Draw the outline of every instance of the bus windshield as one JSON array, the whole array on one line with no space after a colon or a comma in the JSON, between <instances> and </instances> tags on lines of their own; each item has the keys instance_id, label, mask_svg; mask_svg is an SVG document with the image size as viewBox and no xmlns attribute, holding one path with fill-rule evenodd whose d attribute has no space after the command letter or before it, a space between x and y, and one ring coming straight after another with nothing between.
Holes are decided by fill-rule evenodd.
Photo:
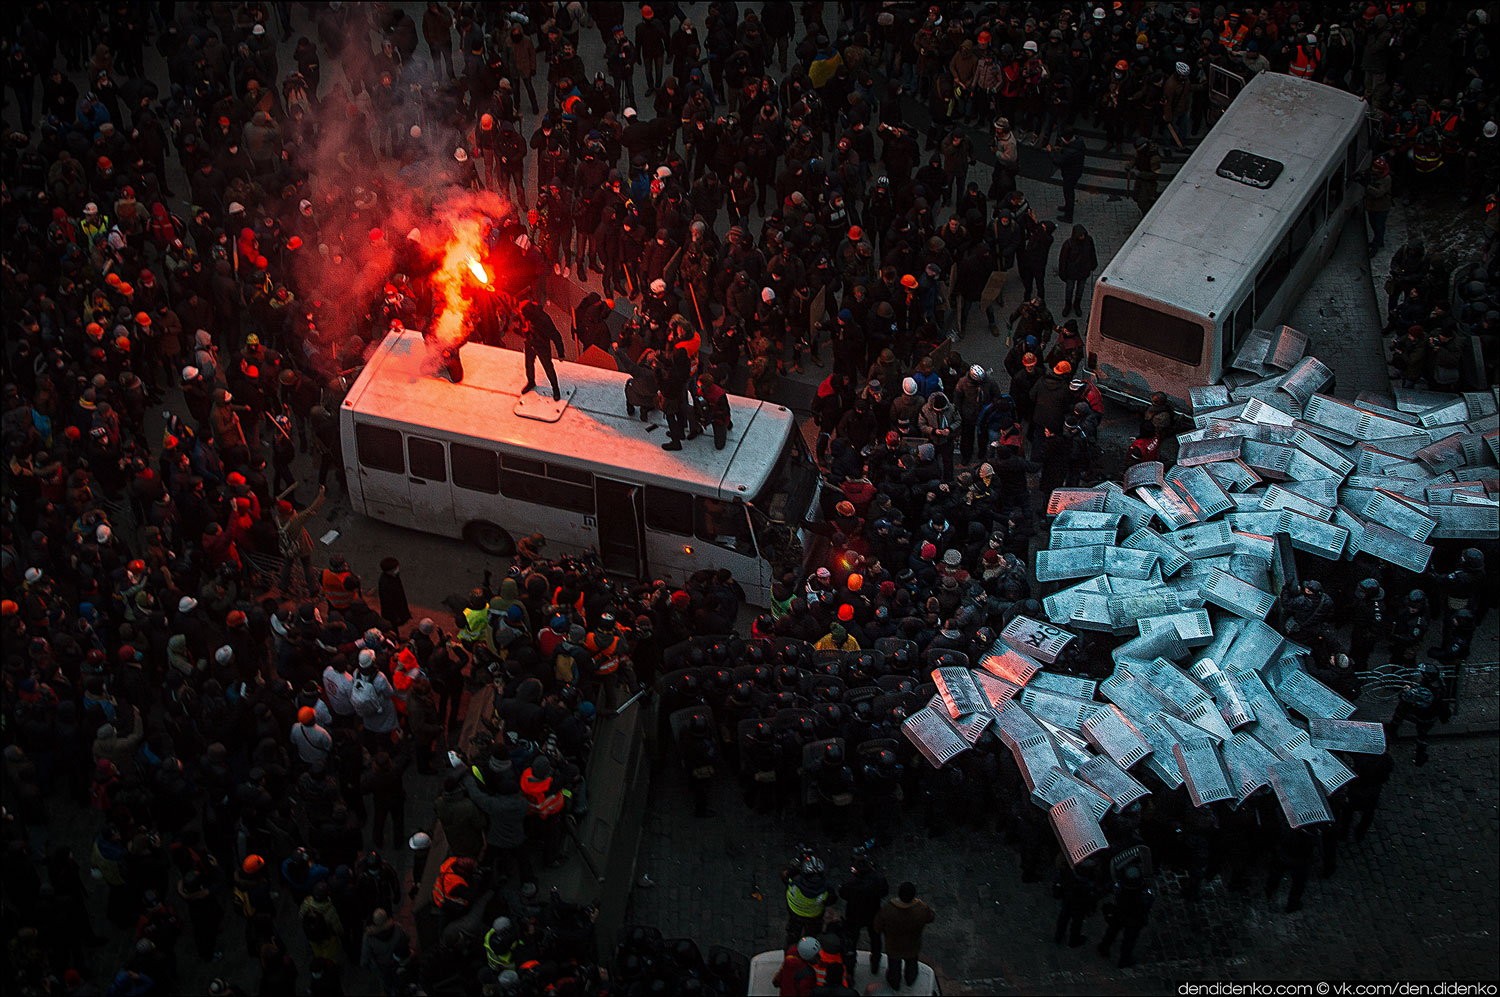
<instances>
[{"instance_id":1,"label":"bus windshield","mask_svg":"<svg viewBox=\"0 0 1500 997\"><path fill-rule=\"evenodd\" d=\"M770 521L797 527L805 517L816 486L817 471L809 456L805 442L800 432L794 428L766 483L752 501L753 507Z\"/></svg>"}]
</instances>

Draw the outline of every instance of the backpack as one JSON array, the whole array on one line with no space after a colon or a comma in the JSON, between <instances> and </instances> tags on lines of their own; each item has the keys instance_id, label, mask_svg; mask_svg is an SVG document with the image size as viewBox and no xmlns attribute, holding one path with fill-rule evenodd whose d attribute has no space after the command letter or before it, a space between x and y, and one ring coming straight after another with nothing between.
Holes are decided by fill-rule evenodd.
<instances>
[{"instance_id":1,"label":"backpack","mask_svg":"<svg viewBox=\"0 0 1500 997\"><path fill-rule=\"evenodd\" d=\"M351 703L361 717L373 717L381 712L380 696L375 684L357 676L353 683L351 691Z\"/></svg>"}]
</instances>

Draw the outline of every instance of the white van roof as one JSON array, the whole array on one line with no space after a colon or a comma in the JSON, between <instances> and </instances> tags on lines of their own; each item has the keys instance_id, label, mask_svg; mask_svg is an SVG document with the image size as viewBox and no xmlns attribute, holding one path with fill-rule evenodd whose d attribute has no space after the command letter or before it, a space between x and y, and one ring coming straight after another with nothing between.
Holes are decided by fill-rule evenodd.
<instances>
[{"instance_id":1,"label":"white van roof","mask_svg":"<svg viewBox=\"0 0 1500 997\"><path fill-rule=\"evenodd\" d=\"M1293 213L1330 158L1342 161L1344 145L1362 125L1367 105L1359 98L1330 86L1277 73L1261 72L1244 87L1222 120L1206 135L1101 274L1104 284L1145 293L1197 315L1218 315L1232 306L1256 274L1248 268L1283 236L1284 215ZM1284 170L1267 190L1219 177L1217 169L1225 157L1238 149L1282 163ZM1234 203L1233 224L1226 223L1227 197Z\"/></svg>"},{"instance_id":2,"label":"white van roof","mask_svg":"<svg viewBox=\"0 0 1500 997\"><path fill-rule=\"evenodd\" d=\"M727 500L753 498L769 478L795 419L788 408L739 396L730 395L732 426L724 450L713 449L710 432L673 453L660 449L667 438L662 429L647 433L648 424L624 414L625 373L557 360L558 377L565 391L575 391L558 422L547 422L514 414L525 378L523 353L469 342L461 350L464 379L459 385L433 373L437 364L418 332L390 332L370 357L342 405L343 412L361 422L431 433L471 445L499 444L524 456L609 475L616 468L619 478Z\"/></svg>"}]
</instances>

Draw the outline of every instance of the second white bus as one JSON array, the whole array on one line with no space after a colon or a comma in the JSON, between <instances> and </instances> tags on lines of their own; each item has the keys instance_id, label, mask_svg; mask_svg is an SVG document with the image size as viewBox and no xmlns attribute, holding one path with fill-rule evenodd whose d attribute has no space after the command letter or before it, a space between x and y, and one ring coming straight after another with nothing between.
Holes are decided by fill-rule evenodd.
<instances>
[{"instance_id":1,"label":"second white bus","mask_svg":"<svg viewBox=\"0 0 1500 997\"><path fill-rule=\"evenodd\" d=\"M1251 330L1271 328L1283 322L1333 248L1345 219L1363 195L1354 178L1369 158L1366 102L1349 93L1304 79L1263 71L1246 85L1096 280L1089 319L1086 349L1101 392L1123 401L1144 401L1159 390L1183 405L1191 387L1219 383L1229 360Z\"/></svg>"}]
</instances>

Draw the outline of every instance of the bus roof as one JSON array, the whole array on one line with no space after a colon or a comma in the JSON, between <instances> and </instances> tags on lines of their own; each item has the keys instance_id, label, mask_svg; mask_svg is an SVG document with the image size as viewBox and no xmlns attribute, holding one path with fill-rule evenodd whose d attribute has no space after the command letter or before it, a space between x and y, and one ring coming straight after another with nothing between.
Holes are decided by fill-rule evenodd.
<instances>
[{"instance_id":1,"label":"bus roof","mask_svg":"<svg viewBox=\"0 0 1500 997\"><path fill-rule=\"evenodd\" d=\"M1336 88L1278 73L1261 72L1245 86L1221 120L1209 132L1101 275L1105 284L1140 291L1200 316L1227 311L1243 287L1242 270L1258 261L1283 234L1285 213L1294 213L1331 158L1341 161L1349 138L1361 124L1367 108L1361 99ZM1285 169L1267 189L1220 177L1216 171L1226 155L1238 149L1281 163Z\"/></svg>"},{"instance_id":2,"label":"bus roof","mask_svg":"<svg viewBox=\"0 0 1500 997\"><path fill-rule=\"evenodd\" d=\"M464 379L459 385L432 373L435 364L418 332L390 333L371 356L343 402L342 411L363 421L428 431L475 445L498 444L525 456L598 472L601 467L618 469L619 478L727 500L753 498L771 475L795 418L786 407L730 395L732 424L725 449L716 451L707 440L687 444L677 453L660 449L666 435L646 432L648 424L623 412L626 374L558 360L556 366L564 391L574 391L569 404L555 423L515 414L525 376L522 352L471 343L462 348Z\"/></svg>"}]
</instances>

